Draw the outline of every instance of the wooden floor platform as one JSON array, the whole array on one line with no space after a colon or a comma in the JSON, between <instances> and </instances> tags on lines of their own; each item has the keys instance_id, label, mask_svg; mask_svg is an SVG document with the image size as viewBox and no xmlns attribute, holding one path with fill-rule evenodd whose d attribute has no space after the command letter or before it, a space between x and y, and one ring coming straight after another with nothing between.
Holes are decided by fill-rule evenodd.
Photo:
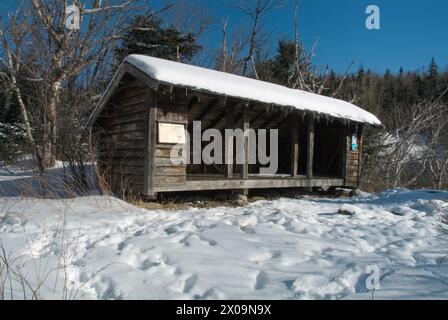
<instances>
[{"instance_id":1,"label":"wooden floor platform","mask_svg":"<svg viewBox=\"0 0 448 320\"><path fill-rule=\"evenodd\" d=\"M243 180L238 176L231 178L227 178L223 176L215 175L188 175L185 184L177 186L163 187L156 188L155 192L167 192L190 191L213 190L251 189L287 188L302 187L320 187L343 186L345 182L343 178L333 177L316 177L309 179L304 176L293 177L289 176L266 176L250 175L247 179Z\"/></svg>"}]
</instances>

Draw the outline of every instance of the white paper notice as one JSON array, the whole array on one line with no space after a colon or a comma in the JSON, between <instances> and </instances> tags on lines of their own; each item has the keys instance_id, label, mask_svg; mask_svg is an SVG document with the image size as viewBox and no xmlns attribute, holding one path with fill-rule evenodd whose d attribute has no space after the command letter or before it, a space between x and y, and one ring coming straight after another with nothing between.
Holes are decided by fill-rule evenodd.
<instances>
[{"instance_id":1,"label":"white paper notice","mask_svg":"<svg viewBox=\"0 0 448 320\"><path fill-rule=\"evenodd\" d=\"M158 127L158 131L159 143L176 144L185 144L186 142L185 126L181 124L161 123L159 123Z\"/></svg>"}]
</instances>

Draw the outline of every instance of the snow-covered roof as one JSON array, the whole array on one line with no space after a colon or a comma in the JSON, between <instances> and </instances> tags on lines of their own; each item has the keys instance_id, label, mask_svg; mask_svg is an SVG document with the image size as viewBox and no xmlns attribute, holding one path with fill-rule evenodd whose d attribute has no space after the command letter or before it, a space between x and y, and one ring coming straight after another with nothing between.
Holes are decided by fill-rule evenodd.
<instances>
[{"instance_id":1,"label":"snow-covered roof","mask_svg":"<svg viewBox=\"0 0 448 320\"><path fill-rule=\"evenodd\" d=\"M380 120L372 114L348 102L324 96L290 88L275 84L213 70L142 55L130 55L124 60L146 74L151 78L159 82L174 85L202 90L232 97L236 97L270 104L288 107L294 107L300 110L315 112L329 115L338 118L347 119L353 121L375 125L381 125Z\"/></svg>"}]
</instances>

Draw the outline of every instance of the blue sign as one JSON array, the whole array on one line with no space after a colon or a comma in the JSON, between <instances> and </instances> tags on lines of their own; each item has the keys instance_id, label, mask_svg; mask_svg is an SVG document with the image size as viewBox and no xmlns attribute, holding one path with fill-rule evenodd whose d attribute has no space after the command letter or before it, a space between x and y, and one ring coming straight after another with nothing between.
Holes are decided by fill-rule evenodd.
<instances>
[{"instance_id":1,"label":"blue sign","mask_svg":"<svg viewBox=\"0 0 448 320\"><path fill-rule=\"evenodd\" d=\"M352 135L351 144L351 148L352 152L356 152L358 148L357 137L357 135L355 134Z\"/></svg>"}]
</instances>

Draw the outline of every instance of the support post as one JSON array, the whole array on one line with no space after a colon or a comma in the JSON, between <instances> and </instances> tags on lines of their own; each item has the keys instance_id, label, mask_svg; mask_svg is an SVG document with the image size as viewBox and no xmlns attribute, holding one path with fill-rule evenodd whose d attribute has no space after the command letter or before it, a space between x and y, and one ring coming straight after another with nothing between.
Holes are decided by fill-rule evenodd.
<instances>
[{"instance_id":1,"label":"support post","mask_svg":"<svg viewBox=\"0 0 448 320\"><path fill-rule=\"evenodd\" d=\"M145 161L145 172L144 191L145 195L151 198L155 198L158 196L154 191L153 182L154 184L155 166L155 151L157 140L157 127L156 129L157 121L157 116L158 98L157 93L148 88L147 87L146 96L147 113L146 120L147 126L146 130L145 143L146 148Z\"/></svg>"},{"instance_id":2,"label":"support post","mask_svg":"<svg viewBox=\"0 0 448 320\"><path fill-rule=\"evenodd\" d=\"M225 146L226 171L226 178L233 178L234 168L234 139L232 135L232 139L225 140L226 145ZM226 111L226 122L225 129L233 129L234 127L234 106L229 106Z\"/></svg>"},{"instance_id":3,"label":"support post","mask_svg":"<svg viewBox=\"0 0 448 320\"><path fill-rule=\"evenodd\" d=\"M298 176L299 154L299 127L298 114L294 112L291 118L291 126L290 124L291 132L291 175L292 177L296 177Z\"/></svg>"},{"instance_id":4,"label":"support post","mask_svg":"<svg viewBox=\"0 0 448 320\"><path fill-rule=\"evenodd\" d=\"M243 105L243 121L244 143L243 157L242 174L242 179L246 180L247 178L248 180L249 158L249 130L250 126L249 119L249 104L247 103Z\"/></svg>"},{"instance_id":5,"label":"support post","mask_svg":"<svg viewBox=\"0 0 448 320\"><path fill-rule=\"evenodd\" d=\"M348 148L348 139L349 135L347 127L344 127L341 131L341 143L340 141L342 152L341 171L341 175L344 180L344 185L346 185L347 181L347 158L349 153Z\"/></svg>"},{"instance_id":6,"label":"support post","mask_svg":"<svg viewBox=\"0 0 448 320\"><path fill-rule=\"evenodd\" d=\"M311 117L308 120L308 133L307 164L307 178L312 180L313 176L313 172L314 152L314 139L315 135L314 128L314 119L315 118Z\"/></svg>"},{"instance_id":7,"label":"support post","mask_svg":"<svg viewBox=\"0 0 448 320\"><path fill-rule=\"evenodd\" d=\"M249 142L250 116L249 103L245 103L243 106L243 121L244 143L243 158L242 173L242 178L243 180L247 180L249 175ZM249 189L246 188L242 190L242 193L247 196L249 193Z\"/></svg>"}]
</instances>

